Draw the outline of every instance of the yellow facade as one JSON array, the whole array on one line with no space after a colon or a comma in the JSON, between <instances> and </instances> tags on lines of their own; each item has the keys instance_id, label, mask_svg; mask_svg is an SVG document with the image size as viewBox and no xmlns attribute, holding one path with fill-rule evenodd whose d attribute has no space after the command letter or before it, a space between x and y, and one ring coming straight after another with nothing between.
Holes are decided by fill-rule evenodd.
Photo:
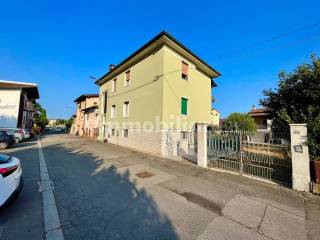
<instances>
[{"instance_id":1,"label":"yellow facade","mask_svg":"<svg viewBox=\"0 0 320 240\"><path fill-rule=\"evenodd\" d=\"M150 42L101 78L96 82L100 87L99 93L100 139L145 151L166 155L164 147L167 135L165 131L193 131L196 123L211 123L211 92L212 78L219 76L214 70L186 50L165 34L160 36L155 40ZM182 61L188 65L188 79L182 79ZM181 97L187 99L187 114L182 115ZM126 71L130 71L130 85L126 86ZM124 115L125 102L129 102L128 117ZM107 96L107 107L105 113L105 96ZM116 78L116 90L113 82Z\"/></svg>"}]
</instances>

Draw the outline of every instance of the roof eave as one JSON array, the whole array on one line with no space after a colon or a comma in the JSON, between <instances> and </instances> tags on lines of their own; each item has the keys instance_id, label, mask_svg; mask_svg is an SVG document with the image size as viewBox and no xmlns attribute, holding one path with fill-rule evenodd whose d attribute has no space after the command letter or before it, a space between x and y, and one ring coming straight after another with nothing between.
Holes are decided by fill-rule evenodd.
<instances>
[{"instance_id":1,"label":"roof eave","mask_svg":"<svg viewBox=\"0 0 320 240\"><path fill-rule=\"evenodd\" d=\"M114 68L108 72L98 79L95 83L96 84L100 86L109 80L105 78L109 76L113 73L117 72L124 64L128 62L142 52L147 49L154 44L155 44L154 48L160 44L161 45L168 44L168 40L166 43L165 37L170 41L172 42L182 49L187 53L198 61L211 71L212 71L212 78L215 78L221 76L221 73L220 73L203 60L200 58L180 42L168 33L164 31L163 31L157 35L152 39L140 48L125 59ZM157 42L161 39L163 39L163 41L161 42ZM121 72L120 70L119 73Z\"/></svg>"}]
</instances>

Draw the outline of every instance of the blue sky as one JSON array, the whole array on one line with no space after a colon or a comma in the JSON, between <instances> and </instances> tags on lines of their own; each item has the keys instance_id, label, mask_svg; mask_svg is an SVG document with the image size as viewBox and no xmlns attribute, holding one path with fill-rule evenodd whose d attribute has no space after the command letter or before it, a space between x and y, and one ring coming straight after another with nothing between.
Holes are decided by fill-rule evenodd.
<instances>
[{"instance_id":1,"label":"blue sky","mask_svg":"<svg viewBox=\"0 0 320 240\"><path fill-rule=\"evenodd\" d=\"M256 1L252 0L234 1L118 1L10 1L0 1L0 79L33 82L38 82L41 96L40 103L46 108L49 118L67 118L75 111L73 100L82 93L96 93L98 89L88 75L99 77L105 73L110 63L118 63L161 31L166 30L223 74L217 79L218 87L212 90L217 102L213 105L221 112L223 118L233 111L248 112L252 105L258 105L263 89L276 87L278 74L280 70L290 71L298 64L309 60L310 53L320 54L320 24L306 27L320 22L320 1Z\"/></svg>"}]
</instances>

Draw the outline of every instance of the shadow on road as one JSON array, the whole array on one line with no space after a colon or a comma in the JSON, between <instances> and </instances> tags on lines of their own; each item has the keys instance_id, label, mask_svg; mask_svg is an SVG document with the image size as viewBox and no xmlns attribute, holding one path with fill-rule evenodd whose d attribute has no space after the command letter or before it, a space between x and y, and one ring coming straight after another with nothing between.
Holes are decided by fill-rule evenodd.
<instances>
[{"instance_id":1,"label":"shadow on road","mask_svg":"<svg viewBox=\"0 0 320 240\"><path fill-rule=\"evenodd\" d=\"M135 183L130 181L130 172L127 171L122 174L118 173L117 168L110 163L108 164L100 159L76 147L67 147L61 143L43 147L50 177L53 181L55 189L55 195L61 222L66 239L156 239L163 240L168 239L172 240L179 239L170 220L165 214L160 211L155 201L144 189L138 188Z\"/></svg>"}]
</instances>

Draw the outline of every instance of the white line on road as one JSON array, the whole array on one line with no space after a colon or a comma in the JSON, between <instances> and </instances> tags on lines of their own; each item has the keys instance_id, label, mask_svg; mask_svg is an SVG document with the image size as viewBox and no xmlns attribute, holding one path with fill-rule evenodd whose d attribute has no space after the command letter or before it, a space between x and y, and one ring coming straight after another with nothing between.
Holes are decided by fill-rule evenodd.
<instances>
[{"instance_id":1,"label":"white line on road","mask_svg":"<svg viewBox=\"0 0 320 240\"><path fill-rule=\"evenodd\" d=\"M50 180L48 172L44 155L42 148L40 139L38 139L38 151L39 155L40 173L39 191L42 192L43 211L44 221L46 240L64 240L64 238L57 209L53 192L54 188L53 184Z\"/></svg>"}]
</instances>

